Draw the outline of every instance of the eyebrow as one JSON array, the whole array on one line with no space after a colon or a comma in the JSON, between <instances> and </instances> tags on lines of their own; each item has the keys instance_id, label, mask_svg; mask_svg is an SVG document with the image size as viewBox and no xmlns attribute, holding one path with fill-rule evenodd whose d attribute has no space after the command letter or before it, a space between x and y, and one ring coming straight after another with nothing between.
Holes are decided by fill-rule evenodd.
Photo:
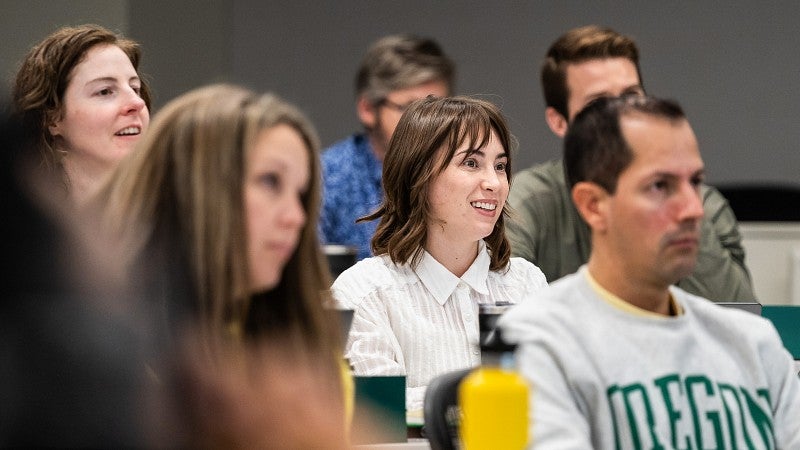
<instances>
[{"instance_id":1,"label":"eyebrow","mask_svg":"<svg viewBox=\"0 0 800 450\"><path fill-rule=\"evenodd\" d=\"M640 84L634 84L636 85L631 85L625 88L621 91L621 95L631 94L635 92L645 92L643 86ZM604 91L595 93L586 98L589 100L595 100L599 98L608 97L612 98L617 96L608 91Z\"/></svg>"},{"instance_id":2,"label":"eyebrow","mask_svg":"<svg viewBox=\"0 0 800 450\"><path fill-rule=\"evenodd\" d=\"M655 178L678 178L681 176L674 173L668 172L656 171L649 176ZM703 168L699 169L691 174L689 178L705 177L706 173L704 166Z\"/></svg>"},{"instance_id":3,"label":"eyebrow","mask_svg":"<svg viewBox=\"0 0 800 450\"><path fill-rule=\"evenodd\" d=\"M485 154L483 150L477 149L468 149L470 148L460 151L454 155L454 157L460 155L464 154L465 157L477 154L485 158ZM495 159L508 158L508 152L505 151L497 155Z\"/></svg>"},{"instance_id":4,"label":"eyebrow","mask_svg":"<svg viewBox=\"0 0 800 450\"><path fill-rule=\"evenodd\" d=\"M110 76L105 76L89 80L86 84L88 85L89 84L103 82L117 82L117 78ZM128 79L128 82L135 81L141 81L139 76L133 76Z\"/></svg>"}]
</instances>

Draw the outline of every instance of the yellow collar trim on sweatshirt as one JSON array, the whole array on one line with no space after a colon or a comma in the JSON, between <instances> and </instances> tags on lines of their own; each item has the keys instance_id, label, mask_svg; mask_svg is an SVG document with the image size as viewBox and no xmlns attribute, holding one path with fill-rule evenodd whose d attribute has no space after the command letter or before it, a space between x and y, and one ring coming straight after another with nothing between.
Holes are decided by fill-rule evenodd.
<instances>
[{"instance_id":1,"label":"yellow collar trim on sweatshirt","mask_svg":"<svg viewBox=\"0 0 800 450\"><path fill-rule=\"evenodd\" d=\"M595 280L587 269L585 273L587 279L594 290L604 301L617 308L632 314L647 317L665 317L662 315L637 307L615 295L604 288ZM675 300L671 292L669 293L670 310L675 312L674 316L679 316L684 313L682 308Z\"/></svg>"}]
</instances>

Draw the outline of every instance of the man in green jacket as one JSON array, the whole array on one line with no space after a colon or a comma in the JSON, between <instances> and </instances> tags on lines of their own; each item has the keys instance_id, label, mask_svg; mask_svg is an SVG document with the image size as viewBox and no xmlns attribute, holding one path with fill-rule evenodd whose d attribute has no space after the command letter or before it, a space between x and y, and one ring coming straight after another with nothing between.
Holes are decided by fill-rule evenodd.
<instances>
[{"instance_id":1,"label":"man in green jacket","mask_svg":"<svg viewBox=\"0 0 800 450\"><path fill-rule=\"evenodd\" d=\"M568 31L552 44L542 66L541 80L546 104L545 119L552 132L563 139L571 121L582 108L598 97L632 94L644 94L640 73L638 48L633 40L610 29L596 26L587 26ZM507 202L515 211L515 217L506 225L514 256L524 257L541 268L549 282L574 272L588 260L591 247L590 231L575 209L565 182L563 161L559 159L533 166L516 174ZM677 282L678 286L687 291L715 301L754 301L755 297L746 265L736 218L724 197L713 187L703 185L700 192L705 216L701 225L701 244L696 267L693 273Z\"/></svg>"}]
</instances>

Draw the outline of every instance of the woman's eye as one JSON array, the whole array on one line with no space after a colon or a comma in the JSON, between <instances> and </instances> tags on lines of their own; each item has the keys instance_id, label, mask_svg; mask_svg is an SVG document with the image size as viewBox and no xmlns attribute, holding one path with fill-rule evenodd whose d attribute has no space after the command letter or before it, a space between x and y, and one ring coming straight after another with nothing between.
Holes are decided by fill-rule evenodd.
<instances>
[{"instance_id":1,"label":"woman's eye","mask_svg":"<svg viewBox=\"0 0 800 450\"><path fill-rule=\"evenodd\" d=\"M495 170L501 172L505 172L506 170L507 164L503 162L501 163L497 163L495 166Z\"/></svg>"},{"instance_id":2,"label":"woman's eye","mask_svg":"<svg viewBox=\"0 0 800 450\"><path fill-rule=\"evenodd\" d=\"M141 96L141 87L139 86L131 86L132 90L138 95Z\"/></svg>"},{"instance_id":3,"label":"woman's eye","mask_svg":"<svg viewBox=\"0 0 800 450\"><path fill-rule=\"evenodd\" d=\"M478 167L477 161L471 158L468 158L464 160L462 164L470 168L474 168Z\"/></svg>"},{"instance_id":4,"label":"woman's eye","mask_svg":"<svg viewBox=\"0 0 800 450\"><path fill-rule=\"evenodd\" d=\"M271 189L275 189L279 188L280 184L280 180L279 176L275 173L267 173L260 176L259 180L261 184Z\"/></svg>"},{"instance_id":5,"label":"woman's eye","mask_svg":"<svg viewBox=\"0 0 800 450\"><path fill-rule=\"evenodd\" d=\"M109 88L105 88L100 90L97 92L98 95L103 96L111 95L114 92Z\"/></svg>"}]
</instances>

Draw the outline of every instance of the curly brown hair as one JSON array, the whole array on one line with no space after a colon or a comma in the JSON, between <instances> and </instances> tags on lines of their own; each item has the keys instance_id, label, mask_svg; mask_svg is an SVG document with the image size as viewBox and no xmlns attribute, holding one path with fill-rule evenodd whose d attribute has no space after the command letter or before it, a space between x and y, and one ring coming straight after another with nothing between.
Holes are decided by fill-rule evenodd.
<instances>
[{"instance_id":1,"label":"curly brown hair","mask_svg":"<svg viewBox=\"0 0 800 450\"><path fill-rule=\"evenodd\" d=\"M32 135L32 141L36 146L46 167L60 171L63 154L56 149L53 136L47 128L62 117L64 95L71 78L73 68L82 61L89 50L99 45L114 45L120 48L128 57L140 78L141 86L140 95L150 110L151 104L151 92L148 82L139 72L141 53L139 44L99 25L88 24L80 26L60 28L33 47L23 60L16 75L13 88L13 105L15 113Z\"/></svg>"},{"instance_id":2,"label":"curly brown hair","mask_svg":"<svg viewBox=\"0 0 800 450\"><path fill-rule=\"evenodd\" d=\"M429 97L413 103L401 118L390 142L390 146L383 164L383 178L384 200L377 211L358 221L381 219L371 242L373 253L377 255L388 253L393 262L400 264L410 261L414 265L419 262L427 236L427 226L431 214L428 199L430 184L435 177L444 171L458 149L466 142L473 148L480 148L487 145L493 130L509 157L505 172L510 185L512 175L511 156L514 139L503 116L495 105L486 101L462 96L458 97L441 98ZM490 269L495 271L505 269L510 259L510 245L505 234L505 219L509 214L507 204L497 221L491 234L484 239L491 255Z\"/></svg>"}]
</instances>

